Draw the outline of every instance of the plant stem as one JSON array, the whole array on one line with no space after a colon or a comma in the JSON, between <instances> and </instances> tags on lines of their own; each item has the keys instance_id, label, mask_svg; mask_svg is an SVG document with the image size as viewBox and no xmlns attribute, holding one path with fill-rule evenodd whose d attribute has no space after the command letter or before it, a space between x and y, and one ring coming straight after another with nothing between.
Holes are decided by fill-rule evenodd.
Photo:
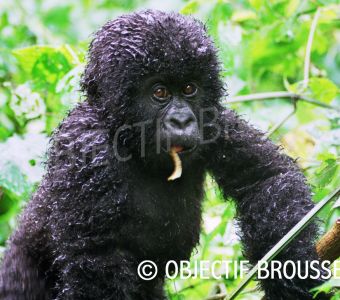
<instances>
[{"instance_id":1,"label":"plant stem","mask_svg":"<svg viewBox=\"0 0 340 300\"><path fill-rule=\"evenodd\" d=\"M262 100L266 100L278 98L290 98L292 99L310 103L311 104L322 107L335 110L340 111L340 109L338 108L305 96L297 94L287 91L275 91L273 92L269 92L250 94L248 95L236 96L227 100L223 101L223 104L235 103L251 101Z\"/></svg>"},{"instance_id":2,"label":"plant stem","mask_svg":"<svg viewBox=\"0 0 340 300\"><path fill-rule=\"evenodd\" d=\"M309 79L309 75L310 63L311 53L313 41L317 24L319 16L320 16L320 9L317 9L312 22L310 30L307 44L306 49L306 51L304 63L304 71L303 90L304 90L307 88Z\"/></svg>"}]
</instances>

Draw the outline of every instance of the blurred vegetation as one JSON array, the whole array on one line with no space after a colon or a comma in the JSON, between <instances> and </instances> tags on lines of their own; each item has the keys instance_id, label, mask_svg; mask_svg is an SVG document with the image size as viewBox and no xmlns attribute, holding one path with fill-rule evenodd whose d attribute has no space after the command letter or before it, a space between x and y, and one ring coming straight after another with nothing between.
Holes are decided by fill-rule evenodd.
<instances>
[{"instance_id":1,"label":"blurred vegetation","mask_svg":"<svg viewBox=\"0 0 340 300\"><path fill-rule=\"evenodd\" d=\"M154 8L179 11L185 14L193 14L205 22L219 49L224 68L223 74L230 95L225 105L235 109L252 124L267 132L275 142L284 145L286 152L297 159L303 169L313 190L315 202L320 200L340 184L339 168L340 136L339 92L340 78L340 6L337 1L321 0L308 1L290 0L248 0L230 1L222 0L164 1L124 0L75 1L57 0L2 0L0 4L0 242L2 250L6 240L16 224L16 217L41 179L49 136L68 110L81 99L78 86L91 33L106 21L124 12L145 8ZM203 227L200 246L194 251L193 260L242 260L242 252L235 229L237 225L233 219L235 212L233 202L224 202L212 179L207 178L206 200L204 204ZM229 279L207 280L192 278L184 280L177 279L168 281L167 290L170 299L203 299L213 292L221 293L230 292L241 281L229 273ZM276 98L238 102L243 95L275 91L283 91L300 94L301 98ZM338 208L330 206L322 211L321 217L324 221L323 230L327 230L340 215L339 203ZM261 299L261 292L256 291L254 281L242 293L239 299ZM306 50L313 20L316 25L315 34L310 38L311 46L310 59ZM310 60L308 79L304 69Z\"/></svg>"}]
</instances>

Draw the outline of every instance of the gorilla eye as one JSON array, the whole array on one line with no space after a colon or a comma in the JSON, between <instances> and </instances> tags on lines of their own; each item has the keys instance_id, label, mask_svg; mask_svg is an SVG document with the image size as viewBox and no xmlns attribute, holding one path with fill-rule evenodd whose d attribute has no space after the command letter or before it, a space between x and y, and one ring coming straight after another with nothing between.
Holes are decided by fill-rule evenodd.
<instances>
[{"instance_id":1,"label":"gorilla eye","mask_svg":"<svg viewBox=\"0 0 340 300\"><path fill-rule=\"evenodd\" d=\"M184 95L189 96L194 96L196 94L197 90L197 88L195 84L191 83L189 83L184 86L182 91Z\"/></svg>"},{"instance_id":2,"label":"gorilla eye","mask_svg":"<svg viewBox=\"0 0 340 300\"><path fill-rule=\"evenodd\" d=\"M156 86L153 91L153 97L157 100L163 101L168 99L170 95L170 93L168 89L166 87L162 86Z\"/></svg>"}]
</instances>

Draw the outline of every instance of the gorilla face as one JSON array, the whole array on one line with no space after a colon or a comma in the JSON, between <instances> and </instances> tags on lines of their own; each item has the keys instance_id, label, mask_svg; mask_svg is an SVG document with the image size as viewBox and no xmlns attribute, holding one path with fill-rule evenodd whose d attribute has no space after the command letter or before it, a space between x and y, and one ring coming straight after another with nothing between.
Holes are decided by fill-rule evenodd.
<instances>
[{"instance_id":1,"label":"gorilla face","mask_svg":"<svg viewBox=\"0 0 340 300\"><path fill-rule=\"evenodd\" d=\"M194 152L200 141L200 136L198 120L200 116L196 115L199 110L202 93L198 84L192 81L176 82L158 76L154 76L146 82L143 96L143 100L150 109L156 111L157 120L156 124L157 126L154 138L158 150L168 152L173 147L177 147L179 152Z\"/></svg>"},{"instance_id":2,"label":"gorilla face","mask_svg":"<svg viewBox=\"0 0 340 300\"><path fill-rule=\"evenodd\" d=\"M202 137L200 125L202 104L204 101L204 92L200 80L196 76L194 80L188 76L184 78L175 78L170 74L155 74L146 78L140 82L139 88L135 88L132 102L129 109L132 113L136 125L130 128L131 132L130 144L134 144L134 159L137 155L149 168L159 171L166 169L168 174L173 167L169 154L171 151L175 151L180 157L184 165L187 165L195 160L198 156L200 148Z\"/></svg>"},{"instance_id":3,"label":"gorilla face","mask_svg":"<svg viewBox=\"0 0 340 300\"><path fill-rule=\"evenodd\" d=\"M216 112L208 120L206 110L219 107L219 100L223 92L222 83L219 76L220 66L213 43L206 33L204 25L193 18L153 11L145 11L141 13L125 15L104 25L97 33L90 46L89 59L83 78L82 87L90 104L96 106L106 118L107 125L112 135L112 142L117 149L116 158L127 160L133 157L135 162L140 161L156 170L164 167L168 170L173 167L169 154L170 149L176 149L184 164L192 162L198 157L204 136L203 129L213 119L217 119Z\"/></svg>"}]
</instances>

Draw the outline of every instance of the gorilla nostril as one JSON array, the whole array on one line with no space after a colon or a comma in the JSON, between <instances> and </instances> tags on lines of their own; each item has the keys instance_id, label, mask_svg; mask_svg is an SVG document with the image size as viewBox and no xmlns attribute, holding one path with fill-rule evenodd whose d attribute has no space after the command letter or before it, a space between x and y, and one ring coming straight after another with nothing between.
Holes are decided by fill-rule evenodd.
<instances>
[{"instance_id":1,"label":"gorilla nostril","mask_svg":"<svg viewBox=\"0 0 340 300\"><path fill-rule=\"evenodd\" d=\"M194 120L192 116L182 116L184 117L179 116L177 117L171 117L169 121L170 121L170 125L174 128L179 129L183 129L190 125Z\"/></svg>"},{"instance_id":2,"label":"gorilla nostril","mask_svg":"<svg viewBox=\"0 0 340 300\"><path fill-rule=\"evenodd\" d=\"M180 120L176 118L172 117L170 120L170 125L174 128L182 128L183 125L182 124Z\"/></svg>"},{"instance_id":3,"label":"gorilla nostril","mask_svg":"<svg viewBox=\"0 0 340 300\"><path fill-rule=\"evenodd\" d=\"M187 118L185 122L185 126L187 126L191 123L194 122L194 118L191 116Z\"/></svg>"}]
</instances>

